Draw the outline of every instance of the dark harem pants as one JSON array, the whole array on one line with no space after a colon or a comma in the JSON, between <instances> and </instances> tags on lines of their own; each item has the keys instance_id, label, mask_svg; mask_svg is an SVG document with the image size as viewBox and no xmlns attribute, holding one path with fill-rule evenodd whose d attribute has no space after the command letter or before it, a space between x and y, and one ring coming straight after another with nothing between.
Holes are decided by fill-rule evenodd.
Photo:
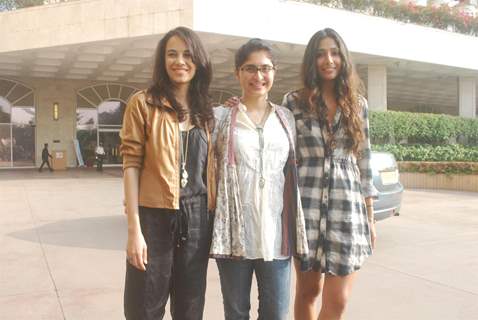
<instances>
[{"instance_id":1,"label":"dark harem pants","mask_svg":"<svg viewBox=\"0 0 478 320\"><path fill-rule=\"evenodd\" d=\"M140 207L139 212L141 228L147 245L148 263L145 272L135 268L127 262L124 298L124 311L127 320L158 320L163 318L168 297L171 296L170 309L173 320L202 320L205 300L206 280L213 217L207 213L207 196L202 195L180 200L180 210L160 209Z\"/></svg>"}]
</instances>

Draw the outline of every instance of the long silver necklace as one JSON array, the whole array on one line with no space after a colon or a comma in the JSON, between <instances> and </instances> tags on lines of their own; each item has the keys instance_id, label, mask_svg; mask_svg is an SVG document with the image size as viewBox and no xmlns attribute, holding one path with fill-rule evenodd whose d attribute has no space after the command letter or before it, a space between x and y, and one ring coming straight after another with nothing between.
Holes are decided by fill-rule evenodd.
<instances>
[{"instance_id":1,"label":"long silver necklace","mask_svg":"<svg viewBox=\"0 0 478 320\"><path fill-rule=\"evenodd\" d=\"M187 158L188 154L188 147L190 127L187 128L186 138L186 142L185 147L182 141L182 132L181 135L181 177L180 182L181 188L187 187L186 186L188 182L188 173L186 169Z\"/></svg>"},{"instance_id":2,"label":"long silver necklace","mask_svg":"<svg viewBox=\"0 0 478 320\"><path fill-rule=\"evenodd\" d=\"M259 142L259 155L260 165L259 163L260 169L259 186L261 189L264 188L265 184L264 171L263 164L264 166L264 159L263 161L265 143L264 142L264 129L265 123L270 112L270 105L268 105L261 120L259 124L256 124L256 131L258 132Z\"/></svg>"}]
</instances>

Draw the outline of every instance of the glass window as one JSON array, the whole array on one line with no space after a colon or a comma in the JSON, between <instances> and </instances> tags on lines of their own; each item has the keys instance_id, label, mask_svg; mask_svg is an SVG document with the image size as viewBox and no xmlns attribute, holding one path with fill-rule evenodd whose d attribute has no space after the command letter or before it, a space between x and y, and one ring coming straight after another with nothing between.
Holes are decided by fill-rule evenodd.
<instances>
[{"instance_id":1,"label":"glass window","mask_svg":"<svg viewBox=\"0 0 478 320\"><path fill-rule=\"evenodd\" d=\"M119 97L120 86L119 85L111 84L109 85L108 85L111 98L112 97Z\"/></svg>"},{"instance_id":2,"label":"glass window","mask_svg":"<svg viewBox=\"0 0 478 320\"><path fill-rule=\"evenodd\" d=\"M35 132L33 126L26 126L12 125L13 140L12 152L13 150L13 164L15 167L28 166L33 166L35 163L35 153L34 136Z\"/></svg>"},{"instance_id":3,"label":"glass window","mask_svg":"<svg viewBox=\"0 0 478 320\"><path fill-rule=\"evenodd\" d=\"M15 82L3 79L0 79L0 96L6 96L15 85Z\"/></svg>"},{"instance_id":4,"label":"glass window","mask_svg":"<svg viewBox=\"0 0 478 320\"><path fill-rule=\"evenodd\" d=\"M120 99L123 101L128 101L129 97L136 91L134 88L130 87L123 86L121 89L121 95Z\"/></svg>"},{"instance_id":5,"label":"glass window","mask_svg":"<svg viewBox=\"0 0 478 320\"><path fill-rule=\"evenodd\" d=\"M88 166L94 165L95 159L95 150L98 142L102 143L105 150L106 156L104 162L106 164L120 164L122 160L119 154L119 147L120 143L119 132L121 128L126 107L125 101L138 89L127 86L106 83L92 87L88 87L78 91L77 98L77 137L84 162ZM99 97L102 101L97 101Z\"/></svg>"},{"instance_id":6,"label":"glass window","mask_svg":"<svg viewBox=\"0 0 478 320\"><path fill-rule=\"evenodd\" d=\"M98 120L100 127L105 126L117 126L121 127L124 113L126 105L120 101L103 101L98 107Z\"/></svg>"},{"instance_id":7,"label":"glass window","mask_svg":"<svg viewBox=\"0 0 478 320\"><path fill-rule=\"evenodd\" d=\"M108 90L106 86L107 85L98 85L94 87L94 91L95 89L99 95L104 98L109 98L110 96L107 90Z\"/></svg>"},{"instance_id":8,"label":"glass window","mask_svg":"<svg viewBox=\"0 0 478 320\"><path fill-rule=\"evenodd\" d=\"M18 100L26 96L31 90L28 88L22 85L17 85L9 94L9 95L5 97L13 104L16 105L17 100Z\"/></svg>"},{"instance_id":9,"label":"glass window","mask_svg":"<svg viewBox=\"0 0 478 320\"><path fill-rule=\"evenodd\" d=\"M96 128L92 129L77 129L77 138L79 143L82 156L84 163L88 166L92 166L95 161L95 151L97 144L97 129Z\"/></svg>"},{"instance_id":10,"label":"glass window","mask_svg":"<svg viewBox=\"0 0 478 320\"><path fill-rule=\"evenodd\" d=\"M0 167L11 167L11 125L9 124L0 124Z\"/></svg>"},{"instance_id":11,"label":"glass window","mask_svg":"<svg viewBox=\"0 0 478 320\"><path fill-rule=\"evenodd\" d=\"M21 107L29 106L33 106L34 104L34 99L33 92L29 92L31 93L27 95L26 96L19 100L14 104L17 106L23 106Z\"/></svg>"},{"instance_id":12,"label":"glass window","mask_svg":"<svg viewBox=\"0 0 478 320\"><path fill-rule=\"evenodd\" d=\"M122 164L122 159L119 152L120 142L121 144L120 138L118 132L104 132L100 131L99 134L100 134L99 139L102 144L103 144L106 156L104 160L106 164Z\"/></svg>"},{"instance_id":13,"label":"glass window","mask_svg":"<svg viewBox=\"0 0 478 320\"><path fill-rule=\"evenodd\" d=\"M82 96L78 95L77 96L77 107L80 108L92 108L96 107L96 106L92 104L83 98Z\"/></svg>"},{"instance_id":14,"label":"glass window","mask_svg":"<svg viewBox=\"0 0 478 320\"><path fill-rule=\"evenodd\" d=\"M82 90L80 93L81 96L85 98L94 105L98 105L101 101L100 102L100 97L90 88L89 88Z\"/></svg>"},{"instance_id":15,"label":"glass window","mask_svg":"<svg viewBox=\"0 0 478 320\"><path fill-rule=\"evenodd\" d=\"M32 107L12 107L12 141L13 163L14 167L29 166L33 166L35 162L35 109Z\"/></svg>"},{"instance_id":16,"label":"glass window","mask_svg":"<svg viewBox=\"0 0 478 320\"><path fill-rule=\"evenodd\" d=\"M0 82L0 92L3 96L0 95L0 167L8 167L35 166L35 118L34 98L33 91L29 88L17 82L1 79Z\"/></svg>"},{"instance_id":17,"label":"glass window","mask_svg":"<svg viewBox=\"0 0 478 320\"><path fill-rule=\"evenodd\" d=\"M96 108L95 109L89 108L78 108L77 111L77 128L80 129L92 129L97 127L98 120L98 116Z\"/></svg>"},{"instance_id":18,"label":"glass window","mask_svg":"<svg viewBox=\"0 0 478 320\"><path fill-rule=\"evenodd\" d=\"M10 104L5 98L1 97L0 98L0 123L10 123L11 106Z\"/></svg>"},{"instance_id":19,"label":"glass window","mask_svg":"<svg viewBox=\"0 0 478 320\"><path fill-rule=\"evenodd\" d=\"M35 124L35 109L32 107L15 107L13 108L12 109L12 123L18 125L23 125L34 126Z\"/></svg>"},{"instance_id":20,"label":"glass window","mask_svg":"<svg viewBox=\"0 0 478 320\"><path fill-rule=\"evenodd\" d=\"M98 116L97 109L87 108L77 108L77 139L78 139L83 160L87 165L92 165L95 160L95 150L97 143L97 130Z\"/></svg>"}]
</instances>

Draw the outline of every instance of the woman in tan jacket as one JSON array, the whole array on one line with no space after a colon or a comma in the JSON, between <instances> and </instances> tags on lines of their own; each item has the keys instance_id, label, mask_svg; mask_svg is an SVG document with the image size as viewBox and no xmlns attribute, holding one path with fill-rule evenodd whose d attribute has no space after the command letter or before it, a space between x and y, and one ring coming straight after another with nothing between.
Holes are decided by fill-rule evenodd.
<instances>
[{"instance_id":1,"label":"woman in tan jacket","mask_svg":"<svg viewBox=\"0 0 478 320\"><path fill-rule=\"evenodd\" d=\"M167 300L171 295L171 314L173 319L202 319L211 231L212 220L209 214L215 204L213 156L210 135L214 125L214 116L208 97L208 90L212 75L209 58L198 36L189 28L179 27L168 32L159 43L156 52L152 83L149 88L134 95L127 104L121 133L124 176L124 185L128 223L127 261L124 303L126 319L163 319Z\"/></svg>"}]
</instances>

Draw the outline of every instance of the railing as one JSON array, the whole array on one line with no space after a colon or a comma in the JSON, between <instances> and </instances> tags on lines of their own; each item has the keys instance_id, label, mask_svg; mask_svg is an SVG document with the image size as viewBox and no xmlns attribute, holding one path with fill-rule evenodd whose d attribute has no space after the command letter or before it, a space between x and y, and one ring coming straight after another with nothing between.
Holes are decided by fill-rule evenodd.
<instances>
[{"instance_id":1,"label":"railing","mask_svg":"<svg viewBox=\"0 0 478 320\"><path fill-rule=\"evenodd\" d=\"M3 11L7 11L14 10L31 7L57 3L75 1L79 1L77 0L0 0L0 12Z\"/></svg>"},{"instance_id":2,"label":"railing","mask_svg":"<svg viewBox=\"0 0 478 320\"><path fill-rule=\"evenodd\" d=\"M400 21L456 32L469 35L478 36L478 16L474 16L466 13L455 8L449 7L448 4L436 5L419 6L411 2L403 3L392 0L296 0L296 1L316 4L333 8L344 9L365 14L383 17Z\"/></svg>"}]
</instances>

